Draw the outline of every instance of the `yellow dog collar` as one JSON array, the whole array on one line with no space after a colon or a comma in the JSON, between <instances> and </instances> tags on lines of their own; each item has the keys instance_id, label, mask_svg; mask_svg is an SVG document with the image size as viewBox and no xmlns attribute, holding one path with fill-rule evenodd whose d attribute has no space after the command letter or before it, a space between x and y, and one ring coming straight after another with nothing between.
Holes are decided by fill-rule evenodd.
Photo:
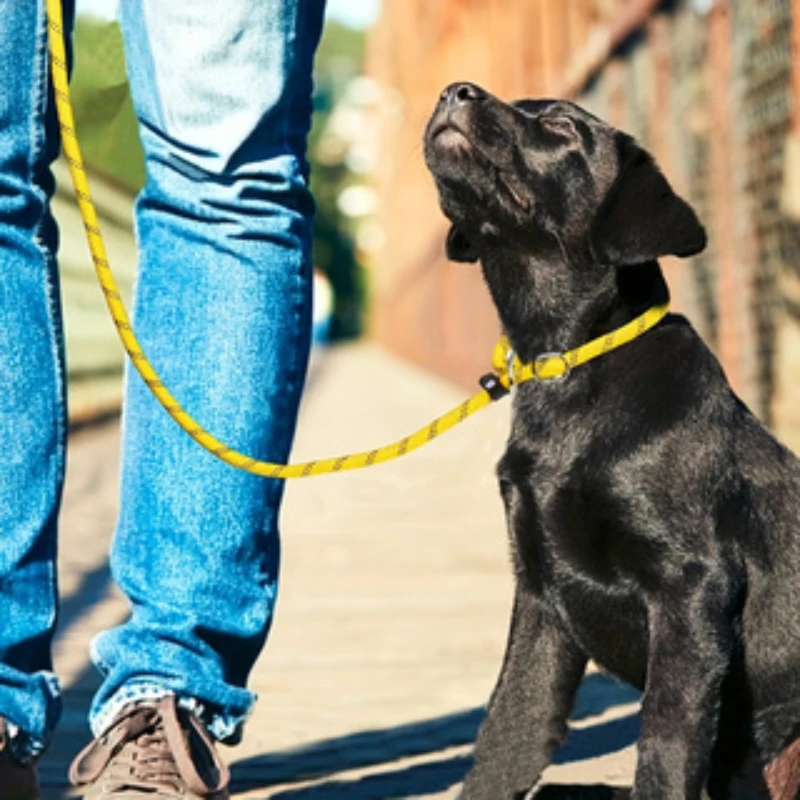
<instances>
[{"instance_id":1,"label":"yellow dog collar","mask_svg":"<svg viewBox=\"0 0 800 800\"><path fill-rule=\"evenodd\" d=\"M552 352L542 353L531 363L522 363L513 350L506 336L502 336L495 347L492 360L495 374L485 376L480 380L484 388L492 394L492 388L485 385L493 376L503 389L508 390L511 386L532 380L543 382L557 382L565 379L573 368L609 352L629 342L642 335L661 321L669 311L669 303L650 308L638 317L621 327L572 350L564 352Z\"/></svg>"}]
</instances>

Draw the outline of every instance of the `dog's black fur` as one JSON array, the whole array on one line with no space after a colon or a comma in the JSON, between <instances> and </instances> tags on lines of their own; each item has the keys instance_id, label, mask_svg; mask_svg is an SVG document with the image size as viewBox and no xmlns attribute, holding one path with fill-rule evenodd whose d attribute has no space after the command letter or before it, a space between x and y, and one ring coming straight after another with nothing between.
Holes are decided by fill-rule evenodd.
<instances>
[{"instance_id":1,"label":"dog's black fur","mask_svg":"<svg viewBox=\"0 0 800 800\"><path fill-rule=\"evenodd\" d=\"M768 792L760 771L800 734L800 462L771 436L733 393L716 359L683 316L670 315L652 330L627 345L575 369L564 382L526 383L516 389L511 436L498 470L512 544L516 590L507 651L462 795L469 800L524 798L563 739L573 698L588 659L643 690L642 727L633 794L639 798L741 797L736 783L747 764L757 764L758 793ZM461 83L445 89L425 132L425 159L436 181L443 211L452 223L446 250L454 261L479 261L506 334L519 357L528 363L544 352L569 350L624 324L669 295L656 258L669 254L687 257L705 248L706 236L692 209L674 193L650 156L634 140L572 104L551 100L504 103L473 84Z\"/></svg>"}]
</instances>

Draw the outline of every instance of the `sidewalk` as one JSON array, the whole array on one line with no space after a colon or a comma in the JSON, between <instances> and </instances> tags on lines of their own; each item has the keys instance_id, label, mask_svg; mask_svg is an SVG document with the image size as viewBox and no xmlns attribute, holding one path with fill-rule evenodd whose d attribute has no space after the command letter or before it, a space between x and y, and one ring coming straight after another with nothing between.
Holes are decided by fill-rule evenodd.
<instances>
[{"instance_id":1,"label":"sidewalk","mask_svg":"<svg viewBox=\"0 0 800 800\"><path fill-rule=\"evenodd\" d=\"M260 698L241 747L222 753L232 763L236 797L281 800L452 798L466 769L475 732L500 665L508 622L511 580L504 522L493 471L506 437L509 403L494 406L416 454L375 469L289 483L284 509L282 586L274 630L250 681ZM65 714L55 742L41 765L45 800L64 798L66 765L88 737L84 715L97 679L87 660L88 641L98 630L125 617L126 605L110 584L106 555L116 507L118 426L114 423L73 436L62 525L61 582L64 604L56 652L57 667L65 687ZM365 449L405 435L464 398L464 392L367 344L318 353L311 374L294 455L295 460ZM634 761L635 707L629 690L590 675L579 703L580 729L548 776L557 781L628 783Z\"/></svg>"}]
</instances>

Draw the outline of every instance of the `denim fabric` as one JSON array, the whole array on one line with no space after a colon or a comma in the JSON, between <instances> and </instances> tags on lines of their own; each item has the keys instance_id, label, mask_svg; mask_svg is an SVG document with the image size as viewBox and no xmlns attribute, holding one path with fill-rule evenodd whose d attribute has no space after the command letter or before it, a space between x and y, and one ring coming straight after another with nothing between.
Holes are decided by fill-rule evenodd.
<instances>
[{"instance_id":1,"label":"denim fabric","mask_svg":"<svg viewBox=\"0 0 800 800\"><path fill-rule=\"evenodd\" d=\"M139 339L166 384L192 415L229 445L261 459L284 460L289 454L310 342L311 294L310 228L313 205L307 186L305 143L310 122L312 58L322 26L323 0L228 0L223 7L215 0L173 3L147 0L121 4L129 75L147 161L148 183L135 207L140 259L133 316ZM278 511L283 485L232 469L199 448L158 405L137 375L129 373L125 400L120 518L112 550L112 575L131 601L132 615L125 624L100 636L93 644L93 658L106 677L90 712L93 729L102 729L107 713L125 699L128 685L150 684L199 701L206 709L214 736L233 739L254 702L245 681L269 631L279 576Z\"/></svg>"},{"instance_id":2,"label":"denim fabric","mask_svg":"<svg viewBox=\"0 0 800 800\"><path fill-rule=\"evenodd\" d=\"M229 445L263 459L284 460L289 454L308 354L311 322L310 226L313 206L307 187L305 141L310 121L312 60L322 24L324 0L194 0L190 4L144 0L121 4L128 69L147 162L148 182L135 207L140 259L133 313L137 334L162 379L191 414ZM278 513L283 484L238 472L199 448L159 407L136 373L126 374L120 517L112 550L112 574L131 602L131 618L95 639L91 655L105 678L92 706L91 722L97 732L124 702L169 691L197 703L216 738L235 739L255 699L246 688L247 676L267 636L274 608L279 564ZM32 51L26 61L43 59L28 2L0 15L1 74L14 76L16 99L0 96L0 181L13 180L14 192L0 191L3 274L0 278L0 366L15 391L0 393L0 429L16 446L3 454L0 488L0 620L19 620L0 627L0 712L36 741L44 741L57 713L48 657L56 588L52 564L63 455L63 370L52 253L56 236L45 210L49 184L5 152L10 124L26 128L43 99L30 93L32 70L20 75L23 45ZM24 138L27 161L45 160L40 138Z\"/></svg>"},{"instance_id":3,"label":"denim fabric","mask_svg":"<svg viewBox=\"0 0 800 800\"><path fill-rule=\"evenodd\" d=\"M59 690L51 665L50 646L57 614L55 565L57 517L63 481L66 419L63 344L57 274L53 255L57 246L57 230L49 209L54 186L49 167L58 150L57 130L49 95L44 0L3 4L0 14L0 286L0 432L6 445L0 449L0 713L25 736L14 741L22 753L40 752L60 714ZM65 22L71 21L71 3L66 3Z\"/></svg>"}]
</instances>

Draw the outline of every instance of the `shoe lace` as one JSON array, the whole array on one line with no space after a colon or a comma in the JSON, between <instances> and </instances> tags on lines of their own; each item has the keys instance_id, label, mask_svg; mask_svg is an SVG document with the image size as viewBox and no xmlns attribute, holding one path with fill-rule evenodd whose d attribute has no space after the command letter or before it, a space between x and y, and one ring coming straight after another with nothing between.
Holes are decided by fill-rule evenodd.
<instances>
[{"instance_id":1,"label":"shoe lace","mask_svg":"<svg viewBox=\"0 0 800 800\"><path fill-rule=\"evenodd\" d=\"M75 786L85 786L102 778L106 791L179 792L187 790L205 798L226 788L229 781L228 771L216 755L213 744L205 729L192 713L178 708L175 697L168 696L154 704L137 704L122 712L103 734L92 742L77 756L70 770L70 779Z\"/></svg>"}]
</instances>

